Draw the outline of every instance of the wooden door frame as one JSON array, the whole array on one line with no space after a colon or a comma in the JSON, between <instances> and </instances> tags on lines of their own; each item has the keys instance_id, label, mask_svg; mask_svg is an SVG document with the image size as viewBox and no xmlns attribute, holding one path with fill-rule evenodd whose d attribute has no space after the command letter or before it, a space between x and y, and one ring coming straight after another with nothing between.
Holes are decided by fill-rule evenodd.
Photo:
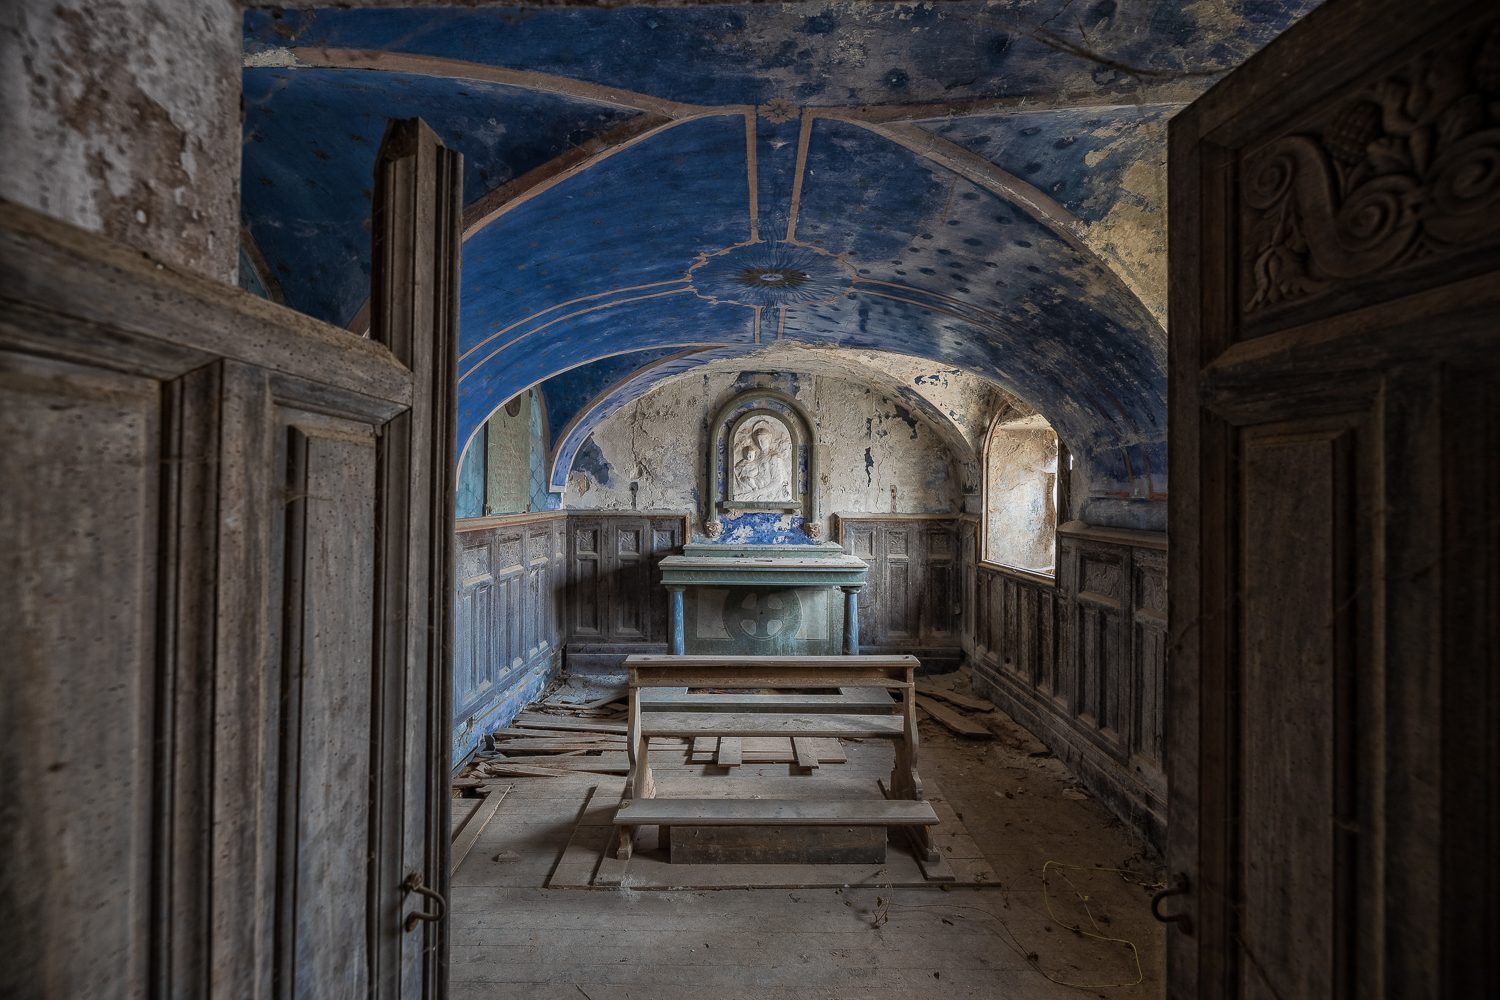
<instances>
[{"instance_id":1,"label":"wooden door frame","mask_svg":"<svg viewBox=\"0 0 1500 1000\"><path fill-rule=\"evenodd\" d=\"M376 907L376 900L417 872L446 900L450 898L451 738L456 477L456 385L463 176L461 155L446 148L422 119L390 120L377 157L372 215L371 340L389 348L394 359L413 373L412 407L386 424L377 449L380 549L377 558L374 741L386 752L373 773L372 855L370 872L372 979L376 996L407 996L410 989L407 912L432 906L414 893L401 908ZM420 996L435 998L447 996L450 918L422 922ZM405 777L405 792L393 795L393 777ZM423 805L414 823L411 807Z\"/></svg>"},{"instance_id":2,"label":"wooden door frame","mask_svg":"<svg viewBox=\"0 0 1500 1000\"><path fill-rule=\"evenodd\" d=\"M1337 0L1314 11L1174 119L1170 127L1169 428L1175 486L1170 507L1167 735L1169 879L1184 877L1190 893L1162 907L1189 917L1168 931L1168 995L1173 998L1234 996L1231 857L1221 853L1236 804L1226 793L1235 758L1231 676L1238 661L1237 503L1239 427L1274 424L1294 401L1298 419L1364 412L1371 420L1363 439L1392 470L1370 512L1366 579L1379 583L1359 600L1352 646L1377 680L1383 706L1424 705L1434 677L1467 684L1477 670L1441 653L1455 615L1441 580L1494 576L1494 552L1444 550L1439 501L1454 494L1437 453L1423 455L1418 441L1452 441L1455 426L1444 426L1450 375L1493 364L1493 316L1500 311L1500 274L1420 272L1413 288L1374 295L1375 305L1335 295L1290 325L1240 332L1239 149L1296 131L1304 117L1353 95L1493 10L1492 5L1461 0ZM1380 883L1364 889L1376 903L1349 947L1355 965L1343 987L1360 996L1436 995L1455 979L1455 960L1479 964L1486 948L1436 901L1445 893L1482 898L1442 856L1449 836L1466 837L1471 851L1485 840L1463 824L1439 830L1437 812L1453 813L1417 774L1462 760L1450 746L1459 737L1424 708L1369 717L1371 732L1356 752L1381 751L1363 762L1375 801L1356 825L1382 845L1363 869ZM1493 898L1475 914L1478 928L1495 927ZM1468 717L1496 722L1493 694ZM1493 741L1479 767L1495 777ZM1496 885L1493 861L1481 880ZM1483 643L1468 642L1469 663ZM1424 724L1445 732L1419 736Z\"/></svg>"}]
</instances>

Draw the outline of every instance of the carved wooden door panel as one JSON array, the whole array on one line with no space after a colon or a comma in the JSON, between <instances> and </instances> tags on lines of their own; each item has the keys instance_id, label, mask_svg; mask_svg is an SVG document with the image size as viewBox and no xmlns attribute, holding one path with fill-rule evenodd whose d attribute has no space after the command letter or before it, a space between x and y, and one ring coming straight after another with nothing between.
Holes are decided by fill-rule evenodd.
<instances>
[{"instance_id":1,"label":"carved wooden door panel","mask_svg":"<svg viewBox=\"0 0 1500 1000\"><path fill-rule=\"evenodd\" d=\"M606 642L608 616L607 569L603 518L575 514L567 519L568 543L567 591L568 595L568 639L577 642Z\"/></svg>"},{"instance_id":2,"label":"carved wooden door panel","mask_svg":"<svg viewBox=\"0 0 1500 1000\"><path fill-rule=\"evenodd\" d=\"M652 563L650 559L650 528L647 519L610 518L606 523L606 535L611 568L609 580L611 611L609 641L629 643L649 641L651 633L650 610L652 588L660 586L659 581L652 579Z\"/></svg>"},{"instance_id":3,"label":"carved wooden door panel","mask_svg":"<svg viewBox=\"0 0 1500 1000\"><path fill-rule=\"evenodd\" d=\"M1316 10L1178 117L1171 126L1171 429L1175 483L1171 523L1168 686L1169 868L1179 896L1160 900L1169 931L1169 995L1175 998L1388 998L1500 996L1497 948L1500 643L1497 460L1500 390L1500 11L1492 3L1335 1Z\"/></svg>"},{"instance_id":4,"label":"carved wooden door panel","mask_svg":"<svg viewBox=\"0 0 1500 1000\"><path fill-rule=\"evenodd\" d=\"M0 917L21 936L11 946L25 962L0 962L0 996L440 997L446 990L446 924L410 916L441 913L433 898L407 888L416 874L432 892L447 893L450 591L458 162L416 120L391 126L376 183L376 343L365 340L0 201L0 472L12 491L0 513L9 592L0 604L0 741L21 809L0 826Z\"/></svg>"}]
</instances>

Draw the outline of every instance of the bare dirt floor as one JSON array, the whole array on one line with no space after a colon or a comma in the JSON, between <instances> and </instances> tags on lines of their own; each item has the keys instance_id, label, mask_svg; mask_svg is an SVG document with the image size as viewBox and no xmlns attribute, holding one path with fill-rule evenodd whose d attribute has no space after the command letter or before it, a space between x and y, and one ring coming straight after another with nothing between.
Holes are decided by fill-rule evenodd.
<instances>
[{"instance_id":1,"label":"bare dirt floor","mask_svg":"<svg viewBox=\"0 0 1500 1000\"><path fill-rule=\"evenodd\" d=\"M957 818L965 835L994 872L993 884L888 888L878 876L831 888L546 888L576 831L591 789L596 802L618 796L624 780L616 776L506 777L510 790L453 877L451 974L454 997L543 1000L894 1000L898 998L1163 998L1164 932L1150 917L1149 900L1165 874L1157 857L1094 799L1047 749L998 710L968 713L993 733L993 739L962 739L930 720L922 721L919 770ZM796 765L746 765L731 775L710 765L658 769L652 764L666 795L674 779L699 784L716 775L744 790L758 778L784 785ZM818 780L848 780L890 768L888 744L848 742L848 762L814 770ZM971 694L962 674L931 678L934 684ZM826 881L808 867L810 884ZM893 839L891 856L906 848Z\"/></svg>"}]
</instances>

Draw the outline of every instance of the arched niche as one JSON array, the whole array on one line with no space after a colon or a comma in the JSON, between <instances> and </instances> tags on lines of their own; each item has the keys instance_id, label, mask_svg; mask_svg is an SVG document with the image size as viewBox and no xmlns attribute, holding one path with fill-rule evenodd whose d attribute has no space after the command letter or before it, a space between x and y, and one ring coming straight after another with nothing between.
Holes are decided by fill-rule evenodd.
<instances>
[{"instance_id":1,"label":"arched niche","mask_svg":"<svg viewBox=\"0 0 1500 1000\"><path fill-rule=\"evenodd\" d=\"M710 425L707 453L708 486L704 516L704 531L711 539L721 536L725 519L732 521L747 513L766 512L800 517L805 534L816 539L821 533L817 500L818 460L812 421L802 404L787 394L771 389L756 389L737 394L720 407ZM755 489L746 490L746 477L737 474L736 436L750 439L740 447L756 447L754 432L764 428L772 438L776 427L785 430L790 454L785 457L788 487L784 498L756 495ZM741 454L738 461L744 462L750 457Z\"/></svg>"}]
</instances>

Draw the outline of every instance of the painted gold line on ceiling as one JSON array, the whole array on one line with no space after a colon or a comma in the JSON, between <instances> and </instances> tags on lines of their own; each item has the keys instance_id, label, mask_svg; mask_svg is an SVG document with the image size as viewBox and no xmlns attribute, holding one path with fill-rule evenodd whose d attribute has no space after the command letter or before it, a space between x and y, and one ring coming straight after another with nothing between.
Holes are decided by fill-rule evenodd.
<instances>
[{"instance_id":1,"label":"painted gold line on ceiling","mask_svg":"<svg viewBox=\"0 0 1500 1000\"><path fill-rule=\"evenodd\" d=\"M574 431L594 410L607 401L608 397L660 368L695 355L727 346L716 342L688 345L690 349L663 358L630 372L594 395L554 437L547 459L549 484L556 485L555 478L556 466L564 445ZM548 378L556 377L578 368L609 358L634 353L640 349L633 349L628 351L614 352L585 360L558 370Z\"/></svg>"},{"instance_id":2,"label":"painted gold line on ceiling","mask_svg":"<svg viewBox=\"0 0 1500 1000\"><path fill-rule=\"evenodd\" d=\"M627 286L564 301L527 316L492 334L463 353L458 360L462 361L488 343L521 325L545 315L550 312L578 303L616 294L673 284L684 283L689 279L674 279L670 281L657 282L634 286Z\"/></svg>"},{"instance_id":3,"label":"painted gold line on ceiling","mask_svg":"<svg viewBox=\"0 0 1500 1000\"><path fill-rule=\"evenodd\" d=\"M603 303L557 317L509 341L481 360L466 372L461 373L459 377L460 382L476 371L495 356L532 335L540 332L555 324L571 318L591 312L633 302L641 301L692 290L690 286L683 287L652 294Z\"/></svg>"},{"instance_id":4,"label":"painted gold line on ceiling","mask_svg":"<svg viewBox=\"0 0 1500 1000\"><path fill-rule=\"evenodd\" d=\"M745 114L746 140L746 154L750 224L750 243L760 242L758 231L758 189L756 119L757 112L753 109Z\"/></svg>"},{"instance_id":5,"label":"painted gold line on ceiling","mask_svg":"<svg viewBox=\"0 0 1500 1000\"><path fill-rule=\"evenodd\" d=\"M701 119L697 118L671 119L655 115L641 115L602 135L593 138L482 196L465 208L463 238L465 242L500 217L544 192L616 155L679 125Z\"/></svg>"},{"instance_id":6,"label":"painted gold line on ceiling","mask_svg":"<svg viewBox=\"0 0 1500 1000\"><path fill-rule=\"evenodd\" d=\"M804 109L802 114L798 149L795 167L786 240L790 242L795 241L795 233L812 126L815 113L809 109Z\"/></svg>"},{"instance_id":7,"label":"painted gold line on ceiling","mask_svg":"<svg viewBox=\"0 0 1500 1000\"><path fill-rule=\"evenodd\" d=\"M752 307L754 314L754 343L758 344L761 343L761 331L762 309L761 305Z\"/></svg>"},{"instance_id":8,"label":"painted gold line on ceiling","mask_svg":"<svg viewBox=\"0 0 1500 1000\"><path fill-rule=\"evenodd\" d=\"M516 70L442 57L372 50L325 48L294 48L287 50L305 68L365 69L436 77L475 80L553 94L682 119L711 114L741 114L745 106L715 107L689 104L658 98L635 92L532 71Z\"/></svg>"}]
</instances>

